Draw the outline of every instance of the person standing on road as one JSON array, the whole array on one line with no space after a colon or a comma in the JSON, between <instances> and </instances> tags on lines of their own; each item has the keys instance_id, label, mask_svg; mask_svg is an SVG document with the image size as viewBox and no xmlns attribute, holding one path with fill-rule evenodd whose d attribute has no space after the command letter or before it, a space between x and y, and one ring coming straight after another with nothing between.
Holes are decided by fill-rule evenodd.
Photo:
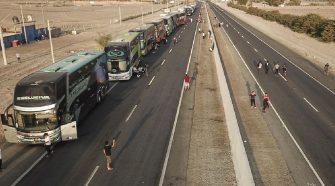
<instances>
[{"instance_id":1,"label":"person standing on road","mask_svg":"<svg viewBox=\"0 0 335 186\"><path fill-rule=\"evenodd\" d=\"M267 73L268 75L269 68L270 70L270 65L268 61L267 59L264 65L266 75Z\"/></svg>"},{"instance_id":2,"label":"person standing on road","mask_svg":"<svg viewBox=\"0 0 335 186\"><path fill-rule=\"evenodd\" d=\"M262 63L260 59L259 62L257 64L257 71L259 75L259 72L262 68Z\"/></svg>"},{"instance_id":3,"label":"person standing on road","mask_svg":"<svg viewBox=\"0 0 335 186\"><path fill-rule=\"evenodd\" d=\"M274 66L274 70L273 68L275 75L278 75L279 74L279 70L280 66L277 62Z\"/></svg>"},{"instance_id":4,"label":"person standing on road","mask_svg":"<svg viewBox=\"0 0 335 186\"><path fill-rule=\"evenodd\" d=\"M202 33L202 38L205 39L205 35L206 37L204 30Z\"/></svg>"},{"instance_id":5,"label":"person standing on road","mask_svg":"<svg viewBox=\"0 0 335 186\"><path fill-rule=\"evenodd\" d=\"M265 113L266 112L266 108L270 107L269 106L269 97L267 93L264 93L263 100L263 110L261 110Z\"/></svg>"},{"instance_id":6,"label":"person standing on road","mask_svg":"<svg viewBox=\"0 0 335 186\"><path fill-rule=\"evenodd\" d=\"M2 171L2 155L1 146L0 149L0 171Z\"/></svg>"},{"instance_id":7,"label":"person standing on road","mask_svg":"<svg viewBox=\"0 0 335 186\"><path fill-rule=\"evenodd\" d=\"M45 133L44 136L45 150L46 148L47 156L46 154L47 157L53 153L52 149L51 148L51 141L49 136L48 133Z\"/></svg>"},{"instance_id":8,"label":"person standing on road","mask_svg":"<svg viewBox=\"0 0 335 186\"><path fill-rule=\"evenodd\" d=\"M103 150L104 154L106 158L107 164L107 170L111 170L113 169L112 160L112 149L115 145L115 138L113 138L112 143L113 144L109 144L109 141L107 140L106 139L105 144Z\"/></svg>"},{"instance_id":9,"label":"person standing on road","mask_svg":"<svg viewBox=\"0 0 335 186\"><path fill-rule=\"evenodd\" d=\"M328 75L330 66L329 63L326 63L324 67L324 73L327 77Z\"/></svg>"},{"instance_id":10,"label":"person standing on road","mask_svg":"<svg viewBox=\"0 0 335 186\"><path fill-rule=\"evenodd\" d=\"M282 67L282 71L285 78L287 74L287 68L285 63Z\"/></svg>"},{"instance_id":11,"label":"person standing on road","mask_svg":"<svg viewBox=\"0 0 335 186\"><path fill-rule=\"evenodd\" d=\"M252 107L256 108L255 100L256 96L256 95L255 91L251 91L250 96L249 94L250 98L251 108L254 108Z\"/></svg>"},{"instance_id":12,"label":"person standing on road","mask_svg":"<svg viewBox=\"0 0 335 186\"><path fill-rule=\"evenodd\" d=\"M21 63L21 58L19 53L16 53L16 56L18 63Z\"/></svg>"},{"instance_id":13,"label":"person standing on road","mask_svg":"<svg viewBox=\"0 0 335 186\"><path fill-rule=\"evenodd\" d=\"M184 90L188 90L190 85L190 77L186 74L185 73L184 80Z\"/></svg>"}]
</instances>

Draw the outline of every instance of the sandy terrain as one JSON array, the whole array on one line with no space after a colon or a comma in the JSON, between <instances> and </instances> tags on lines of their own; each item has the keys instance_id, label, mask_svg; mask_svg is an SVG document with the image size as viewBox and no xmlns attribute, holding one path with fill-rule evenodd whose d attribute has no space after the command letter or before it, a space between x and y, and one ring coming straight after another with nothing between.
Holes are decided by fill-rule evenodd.
<instances>
[{"instance_id":1,"label":"sandy terrain","mask_svg":"<svg viewBox=\"0 0 335 186\"><path fill-rule=\"evenodd\" d=\"M285 14L300 15L304 15L312 13L317 14L325 18L331 19L335 19L335 6L290 6L280 7L264 6L260 3L253 3L253 7L255 7L266 10L271 11L273 10L277 10L281 13Z\"/></svg>"},{"instance_id":2,"label":"sandy terrain","mask_svg":"<svg viewBox=\"0 0 335 186\"><path fill-rule=\"evenodd\" d=\"M94 39L96 39L99 33L109 33L114 37L117 35L141 24L141 18L133 19L122 22L122 25L114 22L110 23L110 19L118 19L118 9L117 5L98 6L84 5L83 6L47 7L44 11L44 16L51 20L54 26L59 26L63 29L71 29L75 27L79 31L79 35L66 35L53 39L54 53L56 61L70 55L72 51L77 51L93 49L99 49ZM4 67L2 53L0 59L0 94L2 98L0 101L0 111L2 112L12 101L13 90L17 81L29 73L48 65L52 62L51 57L49 41L45 40L16 48L10 48L6 50L6 54L9 65ZM3 20L6 15L18 15L19 9L10 3L0 2L0 16L5 26L12 27L11 16ZM127 17L137 15L141 13L141 9L139 5L127 5L125 4L121 6L122 13L122 17ZM42 16L40 7L36 7L27 5L23 7L26 14L31 13L36 21L36 25L41 25ZM154 10L159 11L151 15L144 16L144 22L157 18L161 13L161 9L166 7L166 5L154 5ZM142 8L147 12L152 12L152 4L145 3ZM22 63L17 63L15 56L16 53L21 53ZM2 131L0 128L0 142L3 142ZM178 8L174 7L173 10Z\"/></svg>"}]
</instances>

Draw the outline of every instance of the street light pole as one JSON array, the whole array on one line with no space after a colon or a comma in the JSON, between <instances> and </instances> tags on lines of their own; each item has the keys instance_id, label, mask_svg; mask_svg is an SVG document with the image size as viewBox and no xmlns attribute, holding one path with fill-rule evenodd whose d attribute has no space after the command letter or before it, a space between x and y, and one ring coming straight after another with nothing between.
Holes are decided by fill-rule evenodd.
<instances>
[{"instance_id":1,"label":"street light pole","mask_svg":"<svg viewBox=\"0 0 335 186\"><path fill-rule=\"evenodd\" d=\"M44 11L43 7L45 6L42 6L42 14L43 22L43 26L45 33L46 34L47 34L45 22Z\"/></svg>"},{"instance_id":2,"label":"street light pole","mask_svg":"<svg viewBox=\"0 0 335 186\"><path fill-rule=\"evenodd\" d=\"M26 31L25 23L23 14L22 5L20 5L21 13L22 20L24 32L26 44L28 44L28 40L27 36Z\"/></svg>"},{"instance_id":3,"label":"street light pole","mask_svg":"<svg viewBox=\"0 0 335 186\"><path fill-rule=\"evenodd\" d=\"M5 47L3 39L2 28L1 26L0 28L0 33L1 47L3 55L4 65L7 65L7 60L5 51Z\"/></svg>"},{"instance_id":4,"label":"street light pole","mask_svg":"<svg viewBox=\"0 0 335 186\"><path fill-rule=\"evenodd\" d=\"M122 21L121 8L119 4L119 18L120 26L122 23Z\"/></svg>"},{"instance_id":5,"label":"street light pole","mask_svg":"<svg viewBox=\"0 0 335 186\"><path fill-rule=\"evenodd\" d=\"M48 29L49 35L50 47L51 49L52 63L55 63L54 55L53 50L53 46L51 32L49 20L47 20Z\"/></svg>"},{"instance_id":6,"label":"street light pole","mask_svg":"<svg viewBox=\"0 0 335 186\"><path fill-rule=\"evenodd\" d=\"M143 11L143 7L141 6L142 19L142 25L144 22Z\"/></svg>"}]
</instances>

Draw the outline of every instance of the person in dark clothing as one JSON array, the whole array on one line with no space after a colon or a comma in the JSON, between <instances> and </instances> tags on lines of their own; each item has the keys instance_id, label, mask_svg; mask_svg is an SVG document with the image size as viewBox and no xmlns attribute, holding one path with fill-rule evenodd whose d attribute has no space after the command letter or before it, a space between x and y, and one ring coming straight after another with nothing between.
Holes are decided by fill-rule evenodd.
<instances>
[{"instance_id":1,"label":"person in dark clothing","mask_svg":"<svg viewBox=\"0 0 335 186\"><path fill-rule=\"evenodd\" d=\"M109 141L106 140L105 143L103 150L104 154L106 158L107 164L107 168L108 170L112 170L113 169L112 160L112 149L115 145L115 138L113 138L112 143L113 144L109 144Z\"/></svg>"},{"instance_id":2,"label":"person in dark clothing","mask_svg":"<svg viewBox=\"0 0 335 186\"><path fill-rule=\"evenodd\" d=\"M285 78L287 74L287 68L285 63L282 67L282 71Z\"/></svg>"},{"instance_id":3,"label":"person in dark clothing","mask_svg":"<svg viewBox=\"0 0 335 186\"><path fill-rule=\"evenodd\" d=\"M265 65L264 63L265 72L267 75L270 68L270 65L268 61L266 59Z\"/></svg>"},{"instance_id":4,"label":"person in dark clothing","mask_svg":"<svg viewBox=\"0 0 335 186\"><path fill-rule=\"evenodd\" d=\"M256 107L255 101L256 95L255 91L252 91L249 96L250 96L251 107L257 108Z\"/></svg>"},{"instance_id":5,"label":"person in dark clothing","mask_svg":"<svg viewBox=\"0 0 335 186\"><path fill-rule=\"evenodd\" d=\"M269 97L267 93L264 93L263 100L263 111L265 114L266 108L270 107L269 106Z\"/></svg>"}]
</instances>

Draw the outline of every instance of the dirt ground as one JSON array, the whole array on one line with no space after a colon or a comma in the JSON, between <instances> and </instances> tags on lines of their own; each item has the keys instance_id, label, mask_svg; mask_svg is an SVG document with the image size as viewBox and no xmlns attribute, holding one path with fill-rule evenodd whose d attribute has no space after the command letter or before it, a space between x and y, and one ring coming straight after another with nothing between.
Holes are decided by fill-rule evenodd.
<instances>
[{"instance_id":1,"label":"dirt ground","mask_svg":"<svg viewBox=\"0 0 335 186\"><path fill-rule=\"evenodd\" d=\"M93 6L89 5L57 7L49 6L44 9L45 19L50 19L53 25L66 30L76 28L79 34L75 35L64 35L57 38L53 38L53 44L55 59L56 61L70 55L74 52L85 50L98 50L99 48L95 41L99 33L107 33L111 34L112 38L132 28L139 26L142 21L141 17L134 19L123 21L121 25L115 21L110 22L111 19L115 20L119 18L118 10L118 6L114 4L110 4L103 6ZM13 92L16 82L28 74L52 63L49 40L43 40L18 47L6 49L6 53L8 65L4 67L2 52L0 58L0 93L1 97L0 104L0 113L12 102L13 96ZM2 1L0 4L0 22L3 22L3 27L12 28L11 17L19 14L20 9L14 4ZM41 7L30 5L23 6L24 14L31 14L36 21L36 25L42 25L43 18L41 12ZM141 10L137 4L122 4L121 9L123 18L140 14ZM144 17L144 22L155 19L162 13L162 8L166 8L166 5L155 4L153 8L155 12ZM143 7L144 12L152 12L152 5L144 2ZM15 56L16 52L21 54L21 63L18 63ZM4 141L2 130L0 130L0 142ZM172 7L171 10L177 10L177 7Z\"/></svg>"},{"instance_id":2,"label":"dirt ground","mask_svg":"<svg viewBox=\"0 0 335 186\"><path fill-rule=\"evenodd\" d=\"M295 6L275 7L271 6L260 4L262 3L253 3L253 7L255 7L269 11L277 10L281 13L283 14L302 15L306 15L311 13L320 15L321 16L328 19L335 19L335 6Z\"/></svg>"},{"instance_id":3,"label":"dirt ground","mask_svg":"<svg viewBox=\"0 0 335 186\"><path fill-rule=\"evenodd\" d=\"M288 28L274 22L267 21L259 17L247 14L241 11L227 6L226 3L217 3L222 7L237 17L248 23L248 24L267 35L273 39L279 42L288 48L309 60L314 64L320 69L322 69L326 63L330 63L330 73L334 75L335 73L335 42L327 43L321 42L304 34L297 33L292 31ZM301 7L302 10L305 7ZM335 14L335 12L332 13Z\"/></svg>"}]
</instances>

